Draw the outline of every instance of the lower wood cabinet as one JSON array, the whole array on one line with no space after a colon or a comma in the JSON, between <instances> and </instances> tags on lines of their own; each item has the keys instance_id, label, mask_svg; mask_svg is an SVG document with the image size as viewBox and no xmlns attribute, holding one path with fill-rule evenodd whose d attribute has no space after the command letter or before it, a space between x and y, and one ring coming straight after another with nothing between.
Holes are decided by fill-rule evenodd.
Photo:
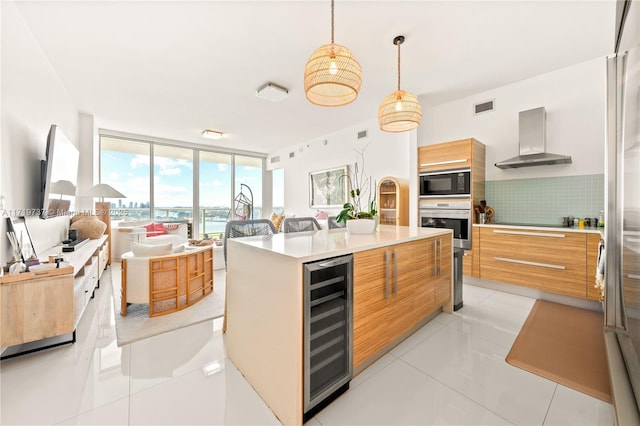
<instances>
[{"instance_id":1,"label":"lower wood cabinet","mask_svg":"<svg viewBox=\"0 0 640 426\"><path fill-rule=\"evenodd\" d=\"M107 235L95 240L91 240L75 251L63 254L72 267L52 270L41 274L29 273L0 277L0 347L7 347L71 333L75 330L96 287L107 262L108 243ZM44 252L43 257L49 254L58 254L59 247L48 253Z\"/></svg>"},{"instance_id":2,"label":"lower wood cabinet","mask_svg":"<svg viewBox=\"0 0 640 426\"><path fill-rule=\"evenodd\" d=\"M358 366L409 330L441 306L450 303L451 293L451 236L425 239L354 253L354 352L353 356L354 368Z\"/></svg>"},{"instance_id":3,"label":"lower wood cabinet","mask_svg":"<svg viewBox=\"0 0 640 426\"><path fill-rule=\"evenodd\" d=\"M593 255L597 256L597 243L599 235L586 233L539 230L529 230L518 228L481 227L479 231L478 247L479 251L479 278L528 287L548 292L582 298L596 299L596 294L591 290L595 277L595 262ZM593 241L596 236L595 247Z\"/></svg>"}]
</instances>

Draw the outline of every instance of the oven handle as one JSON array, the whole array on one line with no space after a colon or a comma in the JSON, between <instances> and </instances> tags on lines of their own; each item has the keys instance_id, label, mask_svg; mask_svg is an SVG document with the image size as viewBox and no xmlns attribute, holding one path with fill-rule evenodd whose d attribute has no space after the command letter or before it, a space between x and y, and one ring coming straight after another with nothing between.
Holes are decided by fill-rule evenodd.
<instances>
[{"instance_id":1,"label":"oven handle","mask_svg":"<svg viewBox=\"0 0 640 426\"><path fill-rule=\"evenodd\" d=\"M466 219L471 220L471 210L430 210L420 209L420 217L436 218L453 219Z\"/></svg>"}]
</instances>

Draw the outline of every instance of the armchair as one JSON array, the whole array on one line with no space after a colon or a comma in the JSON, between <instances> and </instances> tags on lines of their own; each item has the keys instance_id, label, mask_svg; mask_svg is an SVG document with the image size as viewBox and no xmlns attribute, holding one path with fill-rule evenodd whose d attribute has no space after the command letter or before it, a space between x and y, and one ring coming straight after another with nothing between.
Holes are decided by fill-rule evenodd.
<instances>
[{"instance_id":1,"label":"armchair","mask_svg":"<svg viewBox=\"0 0 640 426\"><path fill-rule=\"evenodd\" d=\"M213 250L211 246L188 250L183 245L173 249L171 244L152 246L132 243L132 251L122 254L121 283L121 316L127 316L127 305L131 303L142 304L149 304L149 317L171 313L185 308L195 303L213 291L214 287L213 278Z\"/></svg>"}]
</instances>

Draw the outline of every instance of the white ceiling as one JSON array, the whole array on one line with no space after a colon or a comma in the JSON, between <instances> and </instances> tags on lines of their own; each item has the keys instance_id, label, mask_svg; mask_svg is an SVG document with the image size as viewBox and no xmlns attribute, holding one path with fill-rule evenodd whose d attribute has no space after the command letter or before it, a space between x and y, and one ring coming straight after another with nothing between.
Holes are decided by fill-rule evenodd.
<instances>
[{"instance_id":1,"label":"white ceiling","mask_svg":"<svg viewBox=\"0 0 640 426\"><path fill-rule=\"evenodd\" d=\"M359 1L337 0L335 7L335 41L350 48L363 67L363 85L356 102L340 108L315 107L306 100L303 89L304 64L315 49L330 41L330 1L234 1L68 1L17 1L18 8L80 111L94 115L99 127L144 135L267 153L324 135L376 117L378 105L396 86L396 49L391 40L400 33L407 38L402 47L402 88L435 105L609 54L613 49L615 1ZM269 81L288 88L291 96L277 104L255 97L256 88ZM199 135L204 128L220 129L226 136L220 141L207 141Z\"/></svg>"}]
</instances>

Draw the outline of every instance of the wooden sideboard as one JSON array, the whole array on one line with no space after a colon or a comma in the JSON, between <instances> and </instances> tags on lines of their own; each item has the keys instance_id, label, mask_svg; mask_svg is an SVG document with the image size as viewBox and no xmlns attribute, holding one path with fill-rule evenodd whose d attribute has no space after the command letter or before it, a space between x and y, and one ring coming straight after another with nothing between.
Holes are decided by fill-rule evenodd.
<instances>
[{"instance_id":1,"label":"wooden sideboard","mask_svg":"<svg viewBox=\"0 0 640 426\"><path fill-rule=\"evenodd\" d=\"M37 273L29 272L17 275L6 275L0 278L0 347L4 348L72 333L71 339L63 343L75 343L75 330L95 290L99 285L99 280L108 262L108 237L104 234L101 238L89 241L73 252L63 253L63 256L70 266ZM60 255L60 247L54 247L40 256ZM41 350L51 345L42 342Z\"/></svg>"}]
</instances>

